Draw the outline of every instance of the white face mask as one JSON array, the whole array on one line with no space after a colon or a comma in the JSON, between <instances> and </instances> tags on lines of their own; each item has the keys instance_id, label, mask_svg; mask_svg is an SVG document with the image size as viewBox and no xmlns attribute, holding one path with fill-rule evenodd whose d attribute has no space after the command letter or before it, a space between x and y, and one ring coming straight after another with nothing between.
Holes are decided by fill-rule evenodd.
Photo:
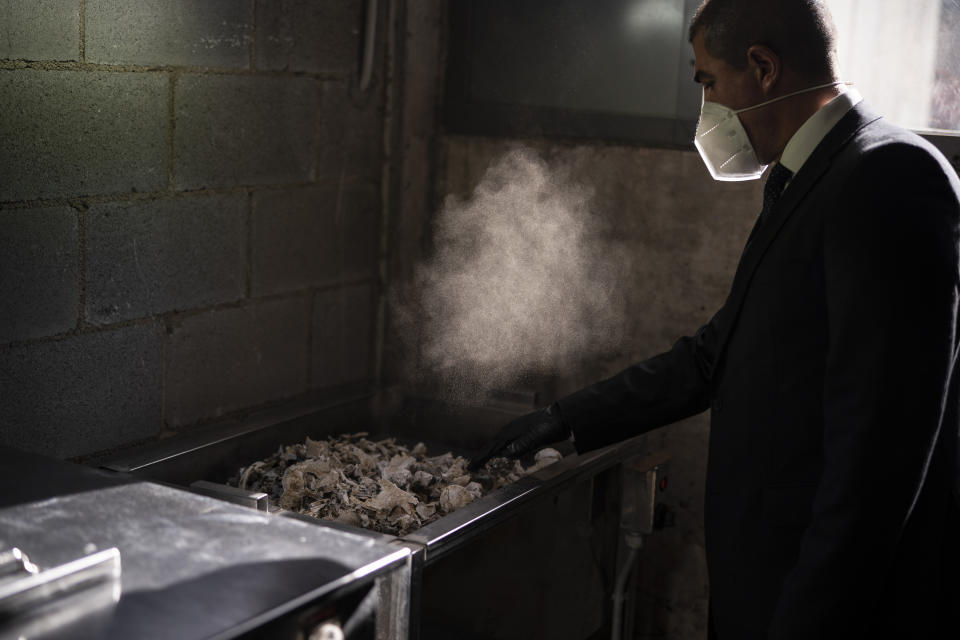
<instances>
[{"instance_id":1,"label":"white face mask","mask_svg":"<svg viewBox=\"0 0 960 640\"><path fill-rule=\"evenodd\" d=\"M796 95L842 84L842 82L833 82L794 92L753 106L738 110L733 110L718 103L703 100L700 118L695 137L695 145L713 178L719 181L741 181L759 179L766 167L759 160L738 115L744 112L762 107Z\"/></svg>"}]
</instances>

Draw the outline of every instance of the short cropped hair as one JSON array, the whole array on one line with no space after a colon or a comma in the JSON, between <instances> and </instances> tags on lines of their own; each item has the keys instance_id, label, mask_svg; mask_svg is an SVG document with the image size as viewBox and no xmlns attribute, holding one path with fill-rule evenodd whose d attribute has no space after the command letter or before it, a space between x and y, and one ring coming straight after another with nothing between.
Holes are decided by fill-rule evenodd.
<instances>
[{"instance_id":1,"label":"short cropped hair","mask_svg":"<svg viewBox=\"0 0 960 640\"><path fill-rule=\"evenodd\" d=\"M837 78L836 57L836 30L830 13L823 0L704 0L697 10L690 24L689 37L691 43L697 32L704 31L706 51L712 56L721 59L740 70L747 66L747 50L754 45L765 45L779 55L785 66L807 80L832 80Z\"/></svg>"}]
</instances>

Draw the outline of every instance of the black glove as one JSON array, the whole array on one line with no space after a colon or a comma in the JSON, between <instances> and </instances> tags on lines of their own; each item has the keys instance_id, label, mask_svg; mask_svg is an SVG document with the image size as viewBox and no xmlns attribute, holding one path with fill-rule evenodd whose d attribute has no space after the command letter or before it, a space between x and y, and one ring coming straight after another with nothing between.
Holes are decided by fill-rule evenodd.
<instances>
[{"instance_id":1,"label":"black glove","mask_svg":"<svg viewBox=\"0 0 960 640\"><path fill-rule=\"evenodd\" d=\"M490 445L471 461L467 469L474 471L480 468L492 457L502 456L517 458L547 444L559 441L569 437L570 429L560 420L558 404L554 403L541 410L521 416L504 426Z\"/></svg>"}]
</instances>

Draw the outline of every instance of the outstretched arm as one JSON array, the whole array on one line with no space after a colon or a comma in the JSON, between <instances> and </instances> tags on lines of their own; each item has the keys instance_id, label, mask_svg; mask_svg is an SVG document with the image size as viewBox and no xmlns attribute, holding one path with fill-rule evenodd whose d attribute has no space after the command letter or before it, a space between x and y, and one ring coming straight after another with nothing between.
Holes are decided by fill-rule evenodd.
<instances>
[{"instance_id":1,"label":"outstretched arm","mask_svg":"<svg viewBox=\"0 0 960 640\"><path fill-rule=\"evenodd\" d=\"M631 437L704 411L709 406L710 382L717 344L717 318L725 311L721 310L710 322L699 329L694 336L680 338L671 350L630 367L616 375L563 398L558 402L560 419L572 430L577 451L583 453Z\"/></svg>"}]
</instances>

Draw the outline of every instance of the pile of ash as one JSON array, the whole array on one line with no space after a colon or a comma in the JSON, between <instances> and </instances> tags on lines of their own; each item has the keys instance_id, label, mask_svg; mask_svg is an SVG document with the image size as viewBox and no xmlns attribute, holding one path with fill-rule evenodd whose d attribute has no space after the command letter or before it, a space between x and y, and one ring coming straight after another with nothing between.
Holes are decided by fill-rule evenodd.
<instances>
[{"instance_id":1,"label":"pile of ash","mask_svg":"<svg viewBox=\"0 0 960 640\"><path fill-rule=\"evenodd\" d=\"M481 469L472 473L467 471L468 459L448 453L428 458L425 444L419 443L410 450L391 439L369 441L366 433L355 433L316 441L309 438L302 444L283 446L273 455L242 468L227 483L242 489L267 493L271 501L284 509L394 535L405 535L495 490L560 459L560 454L552 449L541 450L536 456L534 465L525 469L520 462L503 458L493 458Z\"/></svg>"}]
</instances>

